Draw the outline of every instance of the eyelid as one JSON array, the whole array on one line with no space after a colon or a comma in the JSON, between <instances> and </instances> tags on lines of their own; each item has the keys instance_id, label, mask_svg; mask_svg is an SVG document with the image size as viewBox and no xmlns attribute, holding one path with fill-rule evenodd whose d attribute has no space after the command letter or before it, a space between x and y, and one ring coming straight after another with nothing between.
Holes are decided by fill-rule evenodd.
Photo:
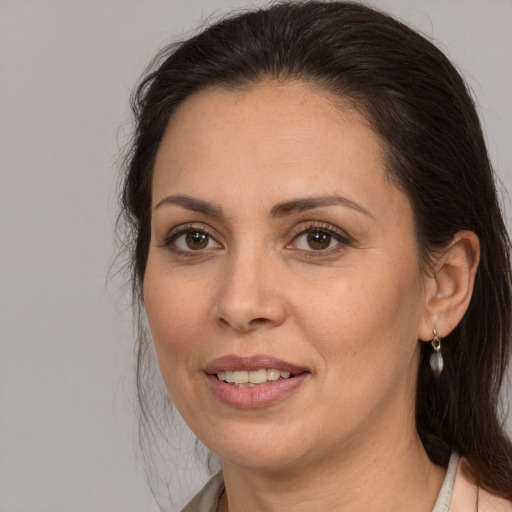
<instances>
[{"instance_id":1,"label":"eyelid","mask_svg":"<svg viewBox=\"0 0 512 512\"><path fill-rule=\"evenodd\" d=\"M173 227L164 237L158 247L166 248L178 254L189 255L198 255L205 252L208 249L193 251L195 250L185 251L181 250L173 246L173 242L178 238L192 232L202 232L212 239L218 246L222 247L222 244L218 241L218 237L212 233L213 230L207 225L200 223L187 223Z\"/></svg>"},{"instance_id":2,"label":"eyelid","mask_svg":"<svg viewBox=\"0 0 512 512\"><path fill-rule=\"evenodd\" d=\"M322 221L308 221L308 222L299 224L292 229L290 236L294 239L298 236L315 230L327 232L343 240L348 243L352 241L352 237L345 231L340 229L333 225Z\"/></svg>"},{"instance_id":3,"label":"eyelid","mask_svg":"<svg viewBox=\"0 0 512 512\"><path fill-rule=\"evenodd\" d=\"M344 231L331 224L320 222L311 221L294 227L290 235L293 239L287 244L286 248L299 251L305 255L313 257L320 257L332 254L338 252L348 245L353 244L353 239ZM314 231L324 232L332 236L338 243L333 247L322 250L316 250L298 249L292 245L298 238Z\"/></svg>"}]
</instances>

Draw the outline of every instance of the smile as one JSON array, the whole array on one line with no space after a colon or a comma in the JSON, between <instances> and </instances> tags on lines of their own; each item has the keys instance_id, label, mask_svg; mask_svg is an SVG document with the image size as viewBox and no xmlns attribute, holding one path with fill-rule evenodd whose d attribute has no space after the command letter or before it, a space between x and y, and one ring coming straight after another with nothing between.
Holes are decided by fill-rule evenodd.
<instances>
[{"instance_id":1,"label":"smile","mask_svg":"<svg viewBox=\"0 0 512 512\"><path fill-rule=\"evenodd\" d=\"M267 369L262 369L247 371L248 370L235 371L221 371L216 374L218 379L230 384L242 387L252 387L266 383L270 381L276 381L280 379L287 379L292 376L291 372L271 368Z\"/></svg>"},{"instance_id":2,"label":"smile","mask_svg":"<svg viewBox=\"0 0 512 512\"><path fill-rule=\"evenodd\" d=\"M205 369L206 376L210 384L210 388L213 394L219 401L228 406L243 409L261 408L269 406L288 397L301 387L311 375L310 370L270 356L258 355L247 357L242 357L235 355L228 355L210 362Z\"/></svg>"}]
</instances>

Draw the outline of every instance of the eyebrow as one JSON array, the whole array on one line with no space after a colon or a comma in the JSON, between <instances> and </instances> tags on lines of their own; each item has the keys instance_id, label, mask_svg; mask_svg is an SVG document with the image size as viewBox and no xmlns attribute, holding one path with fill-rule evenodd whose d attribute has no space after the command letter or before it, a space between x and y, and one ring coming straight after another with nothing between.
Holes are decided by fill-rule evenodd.
<instances>
[{"instance_id":1,"label":"eyebrow","mask_svg":"<svg viewBox=\"0 0 512 512\"><path fill-rule=\"evenodd\" d=\"M159 202L153 209L155 211L165 205L178 205L185 209L202 213L209 216L216 217L222 217L222 210L219 206L207 201L183 195L174 195L166 197Z\"/></svg>"},{"instance_id":2,"label":"eyebrow","mask_svg":"<svg viewBox=\"0 0 512 512\"><path fill-rule=\"evenodd\" d=\"M325 197L319 197L303 198L280 203L274 206L271 211L271 216L275 218L283 217L294 213L298 213L321 207L341 205L355 210L374 219L374 216L364 207L346 198L339 196L327 196Z\"/></svg>"},{"instance_id":3,"label":"eyebrow","mask_svg":"<svg viewBox=\"0 0 512 512\"><path fill-rule=\"evenodd\" d=\"M366 208L346 198L339 196L327 196L321 197L301 198L279 203L272 208L269 215L274 218L281 218L289 215L327 206L335 206L339 205L353 209L372 218L375 218ZM185 209L205 214L214 217L223 217L222 208L214 203L189 196L183 195L175 195L166 197L159 202L152 210L156 210L165 205L178 205Z\"/></svg>"}]
</instances>

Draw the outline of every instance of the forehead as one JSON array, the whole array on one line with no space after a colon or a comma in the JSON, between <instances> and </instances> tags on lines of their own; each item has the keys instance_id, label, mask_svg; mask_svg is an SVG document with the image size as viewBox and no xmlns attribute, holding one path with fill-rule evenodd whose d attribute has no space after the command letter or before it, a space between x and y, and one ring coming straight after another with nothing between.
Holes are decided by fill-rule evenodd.
<instances>
[{"instance_id":1,"label":"forehead","mask_svg":"<svg viewBox=\"0 0 512 512\"><path fill-rule=\"evenodd\" d=\"M176 111L170 121L158 151L153 179L153 204L168 193L183 193L197 195L218 201L224 198L231 200L248 190L266 200L277 202L310 193L323 195L337 193L377 195L383 187L389 188L383 145L364 117L347 102L339 99L327 91L298 82L286 83L269 82L233 90L210 88L192 95Z\"/></svg>"}]
</instances>

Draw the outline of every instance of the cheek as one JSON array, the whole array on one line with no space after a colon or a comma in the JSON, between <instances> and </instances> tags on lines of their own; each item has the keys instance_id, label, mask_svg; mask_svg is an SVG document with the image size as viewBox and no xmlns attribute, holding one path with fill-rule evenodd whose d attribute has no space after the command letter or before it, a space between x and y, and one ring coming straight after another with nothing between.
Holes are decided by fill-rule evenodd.
<instances>
[{"instance_id":1,"label":"cheek","mask_svg":"<svg viewBox=\"0 0 512 512\"><path fill-rule=\"evenodd\" d=\"M388 264L385 268L374 266L372 271L356 268L346 271L345 278L334 281L320 291L312 291L306 295L302 292L300 306L301 313L296 316L301 325L326 361L337 361L345 367L347 372L351 374L360 373L362 368L369 365L377 368L388 359L399 357L410 358L417 343L417 332L421 311L421 291L419 283L419 274L413 265L396 267Z\"/></svg>"},{"instance_id":2,"label":"cheek","mask_svg":"<svg viewBox=\"0 0 512 512\"><path fill-rule=\"evenodd\" d=\"M183 361L190 361L189 355L201 344L204 324L210 317L207 304L208 300L203 290L197 284L191 283L184 284L165 271L161 272L148 265L144 282L144 299L146 312L160 366L165 379L183 370Z\"/></svg>"},{"instance_id":3,"label":"cheek","mask_svg":"<svg viewBox=\"0 0 512 512\"><path fill-rule=\"evenodd\" d=\"M204 346L206 333L205 324L211 317L206 295L199 283L184 283L166 269L159 272L157 268L148 265L144 283L144 298L147 317L153 339L159 367L164 382L171 400L188 423L193 425L195 402L189 398L194 396L198 401L203 395L203 376L197 356Z\"/></svg>"}]
</instances>

